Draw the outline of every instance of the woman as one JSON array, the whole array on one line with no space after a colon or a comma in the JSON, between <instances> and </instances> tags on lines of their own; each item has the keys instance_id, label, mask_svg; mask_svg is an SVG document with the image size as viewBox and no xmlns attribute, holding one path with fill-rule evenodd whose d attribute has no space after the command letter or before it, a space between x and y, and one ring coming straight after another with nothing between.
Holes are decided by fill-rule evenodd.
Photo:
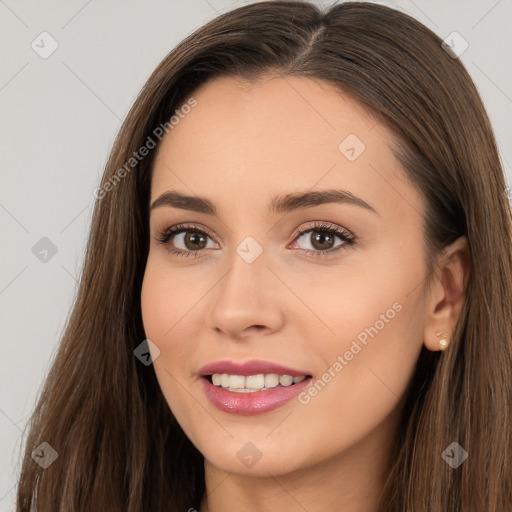
<instances>
[{"instance_id":1,"label":"woman","mask_svg":"<svg viewBox=\"0 0 512 512\"><path fill-rule=\"evenodd\" d=\"M512 299L511 217L504 177L490 123L472 81L458 59L444 47L438 37L414 19L383 6L354 2L334 5L324 12L302 1L250 4L219 16L187 38L164 59L146 83L118 134L99 189L79 293L58 353L33 416L19 484L17 510L193 511L253 510L436 511L507 511L511 509Z\"/></svg>"}]
</instances>

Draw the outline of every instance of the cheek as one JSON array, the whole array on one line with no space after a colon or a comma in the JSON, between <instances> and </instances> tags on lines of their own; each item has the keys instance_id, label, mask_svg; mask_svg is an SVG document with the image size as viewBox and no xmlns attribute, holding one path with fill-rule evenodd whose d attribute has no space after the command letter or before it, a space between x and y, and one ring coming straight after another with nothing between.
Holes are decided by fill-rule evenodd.
<instances>
[{"instance_id":1,"label":"cheek","mask_svg":"<svg viewBox=\"0 0 512 512\"><path fill-rule=\"evenodd\" d=\"M153 272L151 268L147 268L144 277L141 293L141 305L142 317L145 333L148 339L156 343L161 350L163 349L162 344L166 337L166 332L173 326L173 318L177 303L177 298L172 288L164 279L160 279L157 272Z\"/></svg>"},{"instance_id":2,"label":"cheek","mask_svg":"<svg viewBox=\"0 0 512 512\"><path fill-rule=\"evenodd\" d=\"M174 268L166 262L164 257L153 258L150 254L144 276L141 293L141 309L145 333L149 339L153 338L163 343L170 343L172 339L176 338L176 334L185 324L189 330L191 325L187 322L189 316L198 306L208 289L208 284L200 273L193 270L185 271Z\"/></svg>"},{"instance_id":3,"label":"cheek","mask_svg":"<svg viewBox=\"0 0 512 512\"><path fill-rule=\"evenodd\" d=\"M421 322L420 302L414 294L407 296L407 281L384 280L384 287L375 283L375 276L367 275L364 279L360 277L352 284L359 283L359 287L342 287L323 301L322 320L335 332L316 344L316 357L320 358L324 366L308 393L302 397L303 410L298 412L295 418L299 424L314 416L318 437L330 441L317 443L318 456L327 456L332 447L349 447L384 423L396 409L408 386L421 349L422 341L419 329ZM287 430L279 430L280 440L286 443ZM307 338L315 339L311 328ZM320 306L321 297L317 295L316 300Z\"/></svg>"},{"instance_id":4,"label":"cheek","mask_svg":"<svg viewBox=\"0 0 512 512\"><path fill-rule=\"evenodd\" d=\"M173 271L172 274L162 265L148 261L141 291L141 308L143 324L146 337L158 347L160 354L154 361L153 366L161 388L170 406L174 405L169 401L174 397L179 396L179 386L175 378L182 380L184 371L189 371L188 365L195 346L190 340L196 339L197 335L193 330L195 323L190 321L194 312L194 304L197 308L198 297L201 291L191 286L187 286L179 272Z\"/></svg>"},{"instance_id":5,"label":"cheek","mask_svg":"<svg viewBox=\"0 0 512 512\"><path fill-rule=\"evenodd\" d=\"M148 261L141 291L141 306L143 323L146 337L158 346L160 353L154 361L153 367L163 395L172 412L193 442L196 441L193 431L193 425L204 420L198 413L195 402L191 402L188 393L184 391L184 386L188 385L191 375L190 362L193 354L197 349L190 340L197 339L198 333L193 331L195 325L199 330L199 323L192 321L194 309L203 293L200 280L191 280L180 278L180 273L173 270L171 274L165 265ZM189 285L196 282L196 287Z\"/></svg>"},{"instance_id":6,"label":"cheek","mask_svg":"<svg viewBox=\"0 0 512 512\"><path fill-rule=\"evenodd\" d=\"M218 273L206 270L204 265L198 264L181 268L169 262L165 255L150 253L145 272L141 292L141 310L144 329L147 338L156 344L162 353L155 363L157 373L164 365L168 370L188 378L192 375L193 366L191 362L198 349L198 341L205 336L200 334L204 327L205 306L208 300L208 295L219 279Z\"/></svg>"},{"instance_id":7,"label":"cheek","mask_svg":"<svg viewBox=\"0 0 512 512\"><path fill-rule=\"evenodd\" d=\"M330 276L317 274L300 293L308 298L308 303L320 321L310 322L302 327L308 330L303 339L318 340L318 327L322 327L321 343L315 343L316 357L320 357L325 367L325 371L335 375L331 380L338 384L326 385L332 390L325 393L325 400L329 397L338 404L345 402L348 411L374 399L378 402L387 395L393 403L405 391L422 347L424 308L421 280L425 275L418 248L413 251L405 252L396 251L391 247L375 253L376 257L364 262L364 267L357 265L342 267L334 280L332 270ZM334 391L339 386L351 390L351 394L340 401L340 395ZM330 376L323 374L328 381Z\"/></svg>"}]
</instances>

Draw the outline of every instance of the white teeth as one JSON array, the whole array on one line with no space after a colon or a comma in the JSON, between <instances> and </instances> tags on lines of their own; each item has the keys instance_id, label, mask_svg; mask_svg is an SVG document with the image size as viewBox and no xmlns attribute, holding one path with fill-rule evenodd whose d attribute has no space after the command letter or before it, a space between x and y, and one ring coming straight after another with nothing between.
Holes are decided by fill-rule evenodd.
<instances>
[{"instance_id":1,"label":"white teeth","mask_svg":"<svg viewBox=\"0 0 512 512\"><path fill-rule=\"evenodd\" d=\"M292 384L293 382L293 377L289 375L283 375L279 377L279 383L283 386L288 386Z\"/></svg>"},{"instance_id":2,"label":"white teeth","mask_svg":"<svg viewBox=\"0 0 512 512\"><path fill-rule=\"evenodd\" d=\"M279 383L279 375L277 374L269 374L265 375L265 381L264 383L266 388L271 388L276 387Z\"/></svg>"},{"instance_id":3,"label":"white teeth","mask_svg":"<svg viewBox=\"0 0 512 512\"><path fill-rule=\"evenodd\" d=\"M263 374L256 374L258 375L254 375L246 376L245 378L245 387L251 389L260 389L264 387L265 387L265 375ZM240 387L244 387L244 386L240 386Z\"/></svg>"},{"instance_id":4,"label":"white teeth","mask_svg":"<svg viewBox=\"0 0 512 512\"><path fill-rule=\"evenodd\" d=\"M251 392L265 390L279 386L289 386L303 381L306 376L301 376L293 377L289 375L267 374L259 374L246 376L226 374L217 374L211 374L212 382L215 386L222 387L230 391L243 392Z\"/></svg>"},{"instance_id":5,"label":"white teeth","mask_svg":"<svg viewBox=\"0 0 512 512\"><path fill-rule=\"evenodd\" d=\"M245 378L244 376L234 375L230 375L229 378L229 387L232 388L244 388L245 386Z\"/></svg>"}]
</instances>

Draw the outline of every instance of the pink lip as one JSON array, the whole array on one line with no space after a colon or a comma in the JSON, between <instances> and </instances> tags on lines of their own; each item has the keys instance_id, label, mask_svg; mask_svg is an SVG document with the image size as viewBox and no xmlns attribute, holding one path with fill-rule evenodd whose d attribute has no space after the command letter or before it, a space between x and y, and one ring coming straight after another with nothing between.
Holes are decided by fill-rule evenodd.
<instances>
[{"instance_id":1,"label":"pink lip","mask_svg":"<svg viewBox=\"0 0 512 512\"><path fill-rule=\"evenodd\" d=\"M280 375L301 376L306 375L310 375L310 373L306 371L292 369L278 364L262 360L250 360L244 363L238 363L228 360L222 360L207 365L201 368L198 372L201 376L217 373L221 374L225 373L227 374L247 376L247 375L264 374L274 373Z\"/></svg>"},{"instance_id":2,"label":"pink lip","mask_svg":"<svg viewBox=\"0 0 512 512\"><path fill-rule=\"evenodd\" d=\"M208 378L203 376L199 379L204 392L212 404L222 411L229 413L243 415L253 415L268 412L281 406L290 401L304 390L311 382L312 378L308 377L301 382L293 385L273 388L266 390L246 393L232 392L216 386L211 383Z\"/></svg>"}]
</instances>

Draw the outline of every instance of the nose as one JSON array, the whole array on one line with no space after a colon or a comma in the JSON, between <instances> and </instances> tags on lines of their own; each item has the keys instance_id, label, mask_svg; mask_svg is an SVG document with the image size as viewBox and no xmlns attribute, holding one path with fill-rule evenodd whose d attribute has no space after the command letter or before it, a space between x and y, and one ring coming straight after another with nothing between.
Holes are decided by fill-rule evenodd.
<instances>
[{"instance_id":1,"label":"nose","mask_svg":"<svg viewBox=\"0 0 512 512\"><path fill-rule=\"evenodd\" d=\"M249 263L236 254L231 260L232 264L230 268L212 292L213 298L207 320L209 326L224 337L238 340L242 340L254 335L263 336L281 329L284 319L283 302L286 298L283 285L268 267L268 261L263 254L253 262Z\"/></svg>"}]
</instances>

